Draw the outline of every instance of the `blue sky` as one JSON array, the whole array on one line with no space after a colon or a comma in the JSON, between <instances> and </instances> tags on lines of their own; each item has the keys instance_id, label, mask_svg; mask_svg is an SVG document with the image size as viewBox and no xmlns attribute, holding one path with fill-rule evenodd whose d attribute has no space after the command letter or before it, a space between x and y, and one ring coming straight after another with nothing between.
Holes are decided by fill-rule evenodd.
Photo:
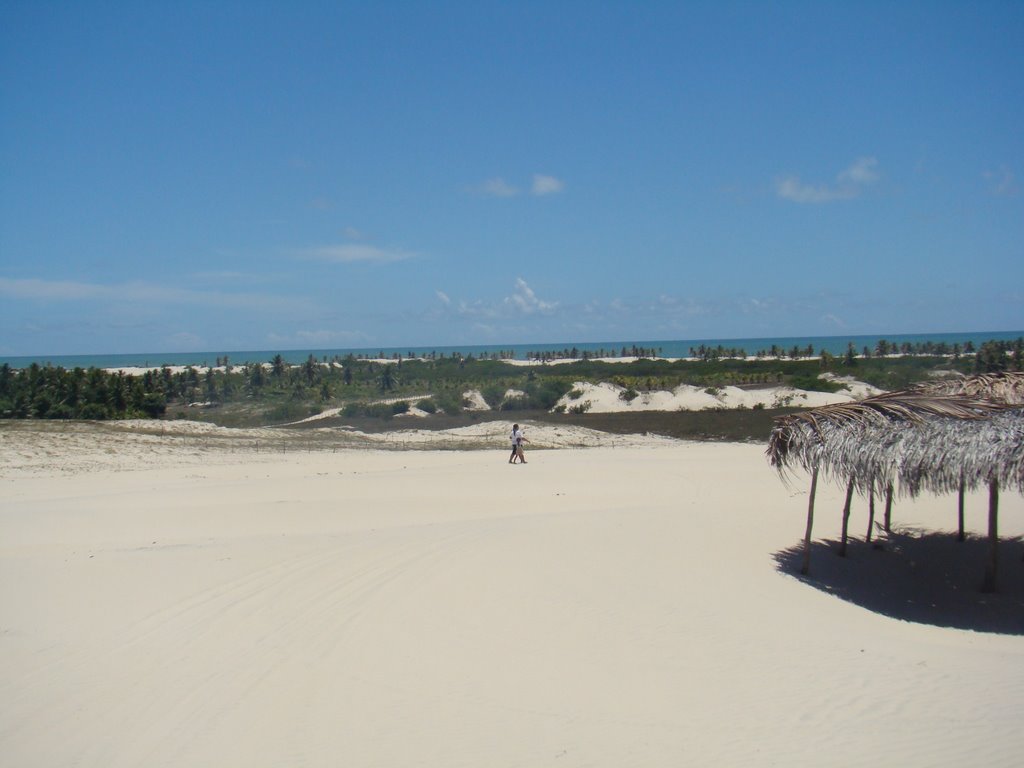
<instances>
[{"instance_id":1,"label":"blue sky","mask_svg":"<svg viewBox=\"0 0 1024 768\"><path fill-rule=\"evenodd\" d=\"M1024 328L1024 3L297 2L49 3L0 1L0 355L532 343L1003 330Z\"/></svg>"}]
</instances>

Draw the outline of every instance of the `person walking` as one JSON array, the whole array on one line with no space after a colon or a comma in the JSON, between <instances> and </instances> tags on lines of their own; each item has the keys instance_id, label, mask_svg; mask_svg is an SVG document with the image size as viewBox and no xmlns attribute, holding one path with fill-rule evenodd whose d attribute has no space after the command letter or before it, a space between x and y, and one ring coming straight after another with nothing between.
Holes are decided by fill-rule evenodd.
<instances>
[{"instance_id":1,"label":"person walking","mask_svg":"<svg viewBox=\"0 0 1024 768\"><path fill-rule=\"evenodd\" d=\"M526 462L523 450L523 443L529 442L522 430L515 424L514 431L516 438L514 444L517 455L521 464L525 464Z\"/></svg>"},{"instance_id":2,"label":"person walking","mask_svg":"<svg viewBox=\"0 0 1024 768\"><path fill-rule=\"evenodd\" d=\"M514 424L510 435L511 447L511 454L509 459L509 463L512 464L516 463L516 459L519 455L520 446L519 445L519 439L521 435L518 424Z\"/></svg>"}]
</instances>

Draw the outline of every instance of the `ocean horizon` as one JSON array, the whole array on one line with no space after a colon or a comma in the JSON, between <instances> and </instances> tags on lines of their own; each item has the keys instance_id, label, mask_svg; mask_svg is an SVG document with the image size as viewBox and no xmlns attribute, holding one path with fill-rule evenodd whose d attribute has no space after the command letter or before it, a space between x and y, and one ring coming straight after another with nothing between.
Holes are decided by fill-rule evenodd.
<instances>
[{"instance_id":1,"label":"ocean horizon","mask_svg":"<svg viewBox=\"0 0 1024 768\"><path fill-rule=\"evenodd\" d=\"M575 349L579 355L605 353L610 356L619 356L635 347L662 358L682 358L691 356L691 350L705 347L741 350L749 357L776 347L786 352L794 348L805 349L812 346L815 354L826 351L834 355L845 354L851 342L859 355L865 346L873 351L881 339L895 345L945 344L949 346L971 343L976 347L987 341L1013 341L1024 336L1024 330L914 334L888 334L659 340L461 345L243 350L222 350L62 355L0 356L0 363L18 369L34 364L67 368L143 368L190 365L199 368L206 368L226 359L233 365L257 362L268 362L278 354L289 364L300 364L311 356L319 360L352 355L358 358L428 357L472 356L477 358L500 355L506 358L523 360L534 354L554 354Z\"/></svg>"}]
</instances>

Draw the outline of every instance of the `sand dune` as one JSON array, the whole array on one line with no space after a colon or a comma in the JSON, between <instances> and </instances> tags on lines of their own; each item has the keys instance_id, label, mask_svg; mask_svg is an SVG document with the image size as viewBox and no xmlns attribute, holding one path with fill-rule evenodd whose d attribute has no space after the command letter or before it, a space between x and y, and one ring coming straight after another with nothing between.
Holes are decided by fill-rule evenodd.
<instances>
[{"instance_id":1,"label":"sand dune","mask_svg":"<svg viewBox=\"0 0 1024 768\"><path fill-rule=\"evenodd\" d=\"M692 411L740 408L818 407L823 405L858 400L882 391L865 383L846 378L840 380L846 388L834 393L802 390L786 386L766 386L745 389L734 386L718 388L705 388L682 384L671 390L657 390L635 393L633 399L625 399L626 388L610 382L597 383L577 382L571 393L560 399L558 405L567 409L582 406L586 412L601 413L631 411Z\"/></svg>"},{"instance_id":2,"label":"sand dune","mask_svg":"<svg viewBox=\"0 0 1024 768\"><path fill-rule=\"evenodd\" d=\"M1012 622L1024 599L1018 559L1004 558L1005 592L987 598L972 592L1004 620L1001 634L946 627L941 619L945 597L981 577L981 563L954 552L948 567L922 587L938 609L883 612L852 590L858 568L869 582L883 558L901 559L897 540L889 551L856 548L845 582L825 551L814 553L822 579L805 583L778 568L803 531L805 488L787 488L766 465L761 446L660 441L528 452L528 466L508 466L502 441L489 451L255 450L252 436L208 430L203 446L181 435L83 425L66 434L4 425L0 427L0 756L11 766L678 766L682 765L905 766L1017 765L1023 744L1016 707L1024 696L1024 628ZM905 529L951 530L956 500L927 498L897 506L896 519ZM819 488L817 532L825 539L837 536L842 490ZM1024 534L1024 499L1007 494L1001 518L1005 536ZM984 498L968 498L969 529L984 531ZM861 502L851 525L867 524Z\"/></svg>"}]
</instances>

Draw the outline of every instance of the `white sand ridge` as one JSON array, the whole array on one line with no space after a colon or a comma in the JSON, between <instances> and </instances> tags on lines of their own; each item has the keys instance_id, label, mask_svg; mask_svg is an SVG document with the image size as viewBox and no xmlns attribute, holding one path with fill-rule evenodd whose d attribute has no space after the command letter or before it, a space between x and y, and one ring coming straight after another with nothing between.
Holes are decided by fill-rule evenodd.
<instances>
[{"instance_id":1,"label":"white sand ridge","mask_svg":"<svg viewBox=\"0 0 1024 768\"><path fill-rule=\"evenodd\" d=\"M284 427L233 428L180 419L176 420L130 420L98 422L0 421L0 478L52 473L77 474L103 470L127 471L172 466L198 466L236 462L244 455L252 462L274 461L281 456L373 450L507 450L510 421L489 421L451 429L437 430L400 427L380 432L366 432L346 427L296 428ZM578 447L629 447L665 445L677 441L655 435L616 435L576 426L523 422L530 442L527 450Z\"/></svg>"},{"instance_id":2,"label":"white sand ridge","mask_svg":"<svg viewBox=\"0 0 1024 768\"><path fill-rule=\"evenodd\" d=\"M834 393L802 390L786 386L762 386L742 388L734 386L716 387L699 387L682 384L671 390L633 391L612 382L593 383L580 381L574 384L573 391L561 398L555 406L567 409L580 408L588 412L601 413L633 411L691 411L744 408L817 407L823 405L857 400L882 391L872 386L849 378L839 378L832 376L829 380L843 384L846 389Z\"/></svg>"}]
</instances>

